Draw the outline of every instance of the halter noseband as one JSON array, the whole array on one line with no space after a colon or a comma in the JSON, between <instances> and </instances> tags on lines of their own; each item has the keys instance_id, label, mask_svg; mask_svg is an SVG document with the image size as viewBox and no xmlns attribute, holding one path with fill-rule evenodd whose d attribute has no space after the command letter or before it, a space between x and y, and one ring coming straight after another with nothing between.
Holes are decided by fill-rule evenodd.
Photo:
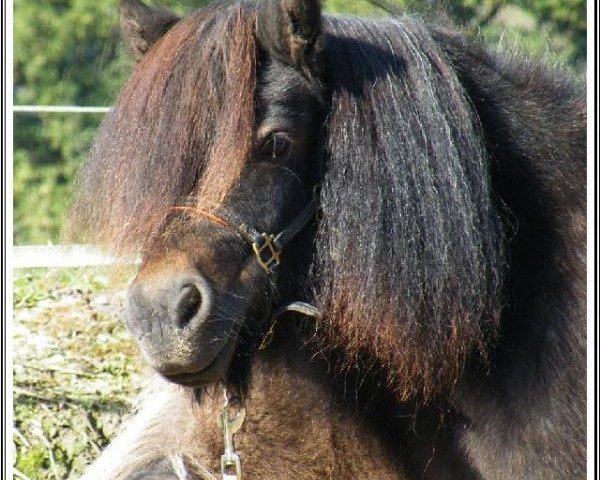
<instances>
[{"instance_id":1,"label":"halter noseband","mask_svg":"<svg viewBox=\"0 0 600 480\"><path fill-rule=\"evenodd\" d=\"M302 211L283 229L278 234L261 233L256 229L237 219L234 214L221 210L218 215L197 207L188 205L178 205L170 208L175 211L186 211L195 213L222 227L236 231L251 247L258 262L268 275L276 274L281 261L281 254L283 249L296 235L302 231L316 214L318 209L316 201L313 197Z\"/></svg>"}]
</instances>

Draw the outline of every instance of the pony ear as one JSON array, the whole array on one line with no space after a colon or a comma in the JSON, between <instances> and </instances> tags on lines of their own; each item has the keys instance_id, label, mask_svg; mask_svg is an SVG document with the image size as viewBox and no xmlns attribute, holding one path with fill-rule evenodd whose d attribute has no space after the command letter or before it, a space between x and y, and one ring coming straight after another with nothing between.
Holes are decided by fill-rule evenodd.
<instances>
[{"instance_id":1,"label":"pony ear","mask_svg":"<svg viewBox=\"0 0 600 480\"><path fill-rule=\"evenodd\" d=\"M138 62L151 46L169 30L180 18L173 12L163 7L152 7L145 4L138 0L120 0L120 23L122 35L125 43L132 57Z\"/></svg>"},{"instance_id":2,"label":"pony ear","mask_svg":"<svg viewBox=\"0 0 600 480\"><path fill-rule=\"evenodd\" d=\"M259 43L272 57L298 68L310 79L318 75L319 67L319 54L321 46L321 0L264 0L259 3L257 21L257 34Z\"/></svg>"}]
</instances>

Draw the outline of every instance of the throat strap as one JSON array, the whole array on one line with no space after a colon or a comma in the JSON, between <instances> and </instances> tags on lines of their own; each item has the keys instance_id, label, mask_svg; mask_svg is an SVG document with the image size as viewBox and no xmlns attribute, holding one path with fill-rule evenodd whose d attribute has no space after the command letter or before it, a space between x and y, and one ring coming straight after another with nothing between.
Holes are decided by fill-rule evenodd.
<instances>
[{"instance_id":1,"label":"throat strap","mask_svg":"<svg viewBox=\"0 0 600 480\"><path fill-rule=\"evenodd\" d=\"M272 320L275 321L283 314L289 312L293 312L302 314L306 316L316 318L320 318L320 313L317 307L308 303L299 301L294 301L277 309L272 316Z\"/></svg>"},{"instance_id":2,"label":"throat strap","mask_svg":"<svg viewBox=\"0 0 600 480\"><path fill-rule=\"evenodd\" d=\"M259 345L258 350L263 350L267 348L273 339L276 325L279 317L288 312L298 313L316 319L321 318L321 314L317 307L308 303L299 301L295 301L278 308L273 314L271 318L271 324L269 329L263 337Z\"/></svg>"}]
</instances>

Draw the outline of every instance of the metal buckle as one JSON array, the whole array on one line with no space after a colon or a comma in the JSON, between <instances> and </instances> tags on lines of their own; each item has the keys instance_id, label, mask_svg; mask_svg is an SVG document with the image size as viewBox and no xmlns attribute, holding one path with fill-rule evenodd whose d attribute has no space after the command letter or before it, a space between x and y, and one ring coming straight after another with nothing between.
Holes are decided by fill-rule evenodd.
<instances>
[{"instance_id":1,"label":"metal buckle","mask_svg":"<svg viewBox=\"0 0 600 480\"><path fill-rule=\"evenodd\" d=\"M280 259L281 251L275 240L274 235L262 233L258 239L251 245L260 265L269 275L275 272L281 263Z\"/></svg>"}]
</instances>

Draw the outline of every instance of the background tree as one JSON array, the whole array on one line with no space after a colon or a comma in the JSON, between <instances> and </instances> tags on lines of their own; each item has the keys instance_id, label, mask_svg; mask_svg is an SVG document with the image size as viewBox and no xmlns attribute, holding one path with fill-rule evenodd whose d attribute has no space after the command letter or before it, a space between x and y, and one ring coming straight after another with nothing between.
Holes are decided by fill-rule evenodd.
<instances>
[{"instance_id":1,"label":"background tree","mask_svg":"<svg viewBox=\"0 0 600 480\"><path fill-rule=\"evenodd\" d=\"M14 104L109 106L129 74L132 63L124 51L119 38L117 0L14 0ZM69 201L74 174L85 157L102 116L93 114L19 114L14 118L14 239L16 244L59 242L62 222ZM404 10L434 17L442 10L466 31L530 54L542 55L578 70L584 69L586 51L586 0L391 0ZM324 0L328 11L365 15L384 15L382 11L364 0ZM198 0L161 0L160 4L170 7L182 14L207 2Z\"/></svg>"}]
</instances>

